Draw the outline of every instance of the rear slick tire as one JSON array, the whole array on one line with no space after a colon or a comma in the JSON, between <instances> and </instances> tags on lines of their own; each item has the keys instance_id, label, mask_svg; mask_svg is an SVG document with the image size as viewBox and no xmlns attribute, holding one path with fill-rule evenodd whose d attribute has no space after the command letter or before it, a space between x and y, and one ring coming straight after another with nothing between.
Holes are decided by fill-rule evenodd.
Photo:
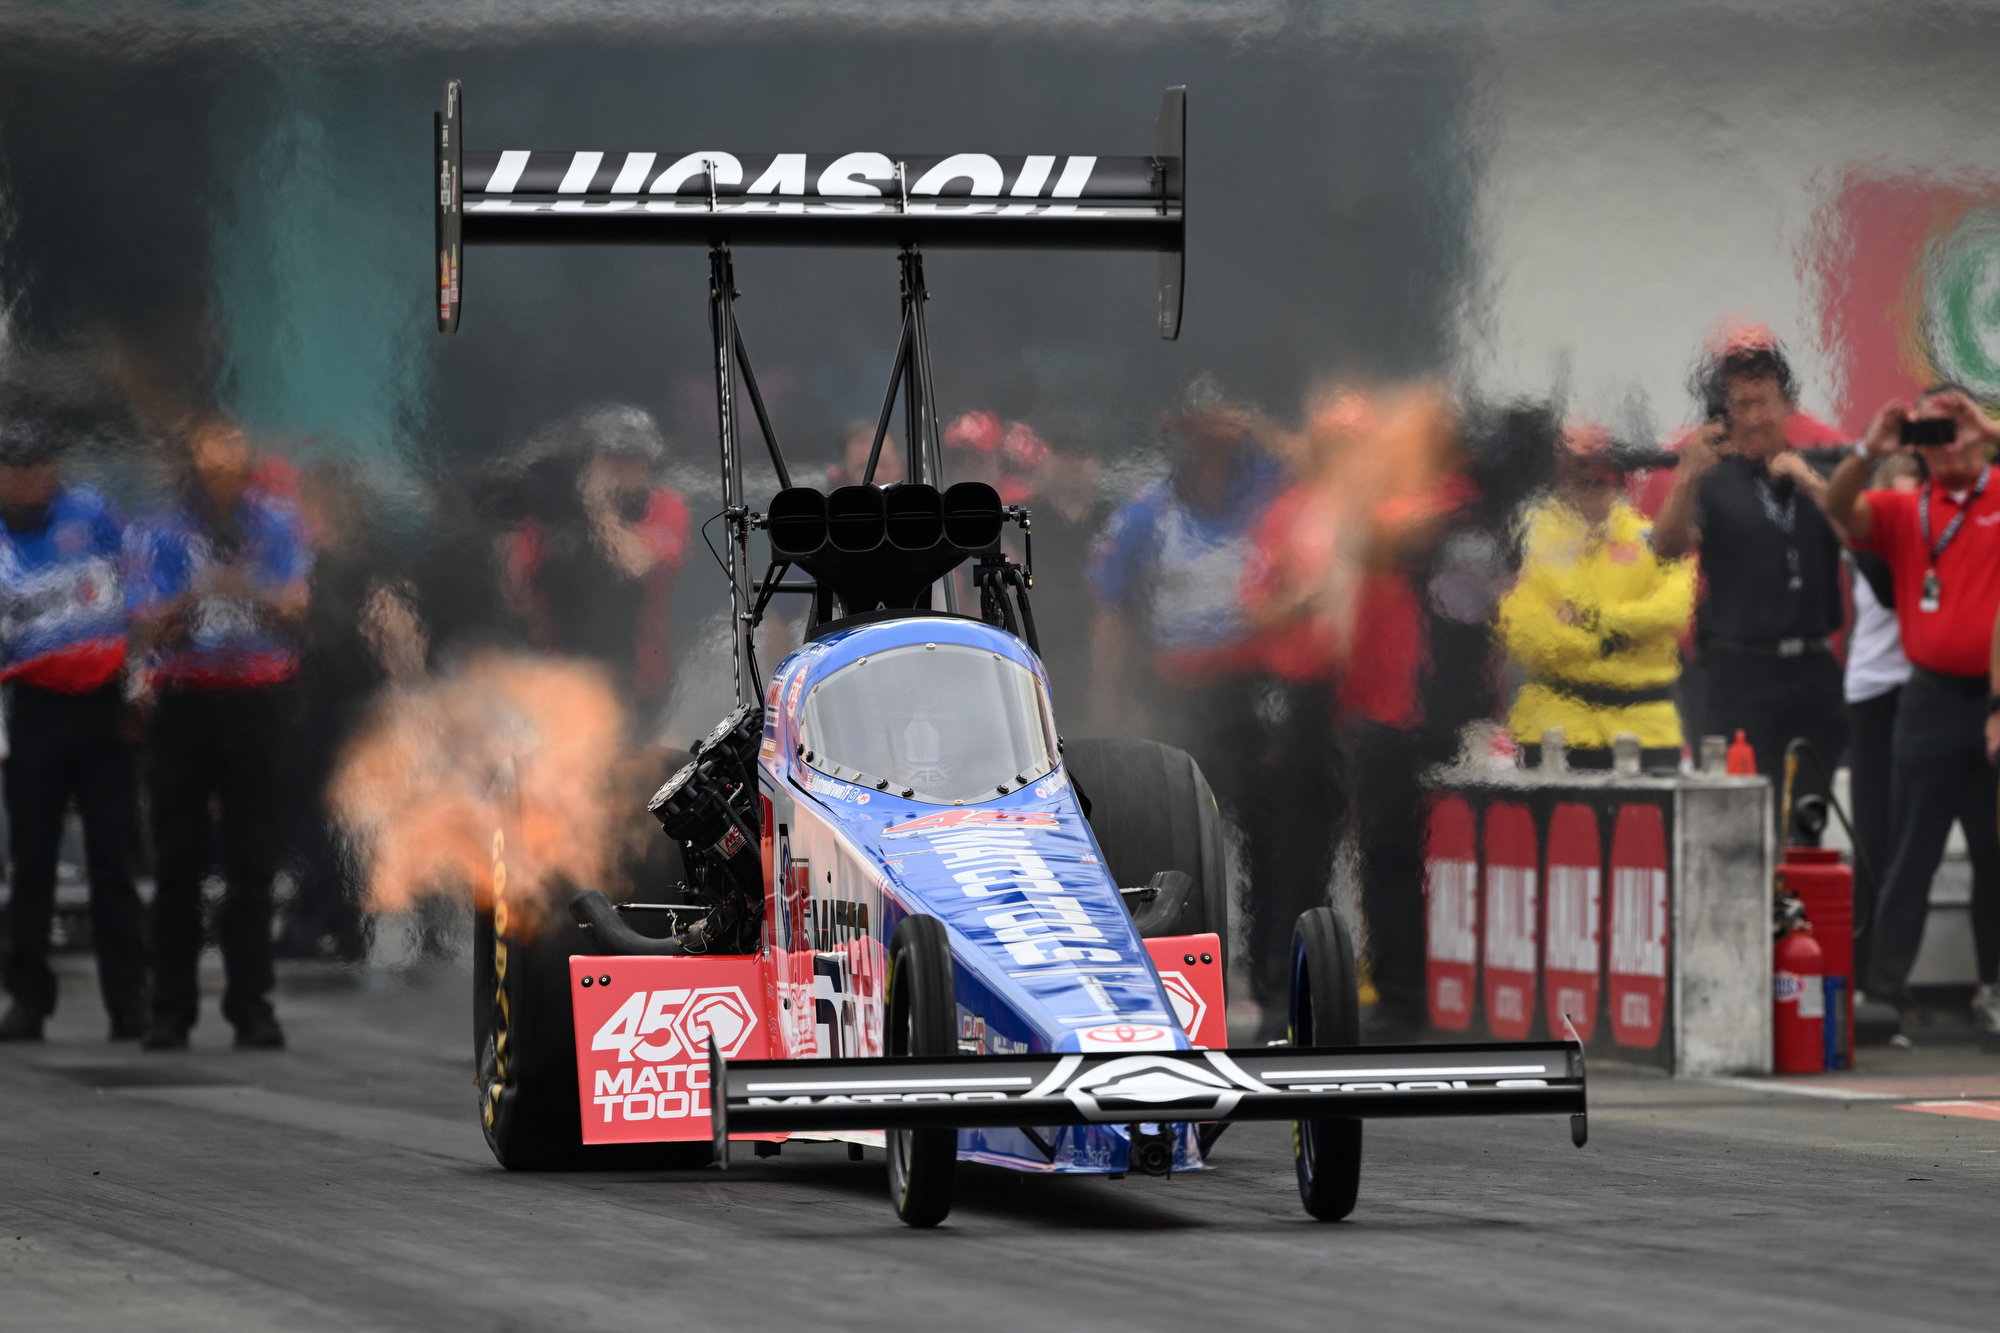
<instances>
[{"instance_id":1,"label":"rear slick tire","mask_svg":"<svg viewBox=\"0 0 2000 1333\"><path fill-rule=\"evenodd\" d=\"M1191 934L1215 932L1220 970L1227 974L1229 939L1226 831L1213 793L1194 759L1184 751L1150 740L1127 738L1071 738L1064 741L1063 763L1089 805L1088 820L1111 875L1121 887L1145 886L1161 871L1178 870L1193 881L1192 899L1181 918L1180 931Z\"/></svg>"},{"instance_id":2,"label":"rear slick tire","mask_svg":"<svg viewBox=\"0 0 2000 1333\"><path fill-rule=\"evenodd\" d=\"M496 929L492 911L479 911L474 922L474 1052L482 1130L495 1159L509 1171L634 1170L685 1170L707 1165L713 1152L707 1139L663 1143L584 1146L582 1138L569 958L598 953L598 944L564 913L545 913L534 932Z\"/></svg>"},{"instance_id":3,"label":"rear slick tire","mask_svg":"<svg viewBox=\"0 0 2000 1333\"><path fill-rule=\"evenodd\" d=\"M547 921L535 934L497 928L492 911L479 911L473 928L475 1053L483 1133L497 1161L508 1170L563 1170L581 1165L582 1127L575 1078L575 1045L569 987L569 954L591 952L586 938L565 916Z\"/></svg>"},{"instance_id":4,"label":"rear slick tire","mask_svg":"<svg viewBox=\"0 0 2000 1333\"><path fill-rule=\"evenodd\" d=\"M1319 907L1302 914L1295 929L1292 954L1291 1045L1295 1047L1341 1047L1359 1045L1358 978L1350 936L1337 915L1329 907ZM1318 1221L1338 1221L1349 1215L1356 1205L1362 1152L1362 1122L1357 1119L1316 1119L1293 1123L1294 1156L1301 1201L1306 1211Z\"/></svg>"},{"instance_id":5,"label":"rear slick tire","mask_svg":"<svg viewBox=\"0 0 2000 1333\"><path fill-rule=\"evenodd\" d=\"M890 942L884 1041L890 1056L937 1058L957 1056L955 979L946 930L939 918L911 914L897 925ZM959 1132L954 1127L887 1131L886 1137L890 1196L900 1220L914 1227L932 1227L943 1221L952 1207Z\"/></svg>"}]
</instances>

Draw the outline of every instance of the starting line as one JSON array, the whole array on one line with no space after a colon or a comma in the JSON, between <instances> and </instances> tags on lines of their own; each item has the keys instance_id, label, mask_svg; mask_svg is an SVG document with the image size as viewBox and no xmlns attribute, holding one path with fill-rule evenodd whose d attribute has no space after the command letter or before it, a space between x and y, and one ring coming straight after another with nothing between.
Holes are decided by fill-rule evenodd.
<instances>
[{"instance_id":1,"label":"starting line","mask_svg":"<svg viewBox=\"0 0 2000 1333\"><path fill-rule=\"evenodd\" d=\"M1948 1116L2000 1121L2000 1102L1966 1100L1953 1100L1917 1102L1900 1105L1896 1109L1929 1113Z\"/></svg>"}]
</instances>

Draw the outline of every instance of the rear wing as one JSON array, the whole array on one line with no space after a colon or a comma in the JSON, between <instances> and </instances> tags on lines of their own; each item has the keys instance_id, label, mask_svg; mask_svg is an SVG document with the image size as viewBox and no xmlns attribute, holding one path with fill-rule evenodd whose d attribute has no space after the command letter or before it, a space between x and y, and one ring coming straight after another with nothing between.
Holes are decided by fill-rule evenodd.
<instances>
[{"instance_id":1,"label":"rear wing","mask_svg":"<svg viewBox=\"0 0 2000 1333\"><path fill-rule=\"evenodd\" d=\"M1167 89L1155 127L1155 152L1150 156L938 154L775 152L754 153L707 149L616 151L471 150L464 147L460 85L452 80L436 124L440 330L454 332L458 321L462 248L477 245L632 245L983 248L1156 251L1160 256L1159 325L1162 338L1178 337L1184 268L1185 88Z\"/></svg>"},{"instance_id":2,"label":"rear wing","mask_svg":"<svg viewBox=\"0 0 2000 1333\"><path fill-rule=\"evenodd\" d=\"M1569 1114L1574 1143L1585 1142L1586 1091L1583 1052L1578 1042L1501 1043L1476 1045L1157 1051L1134 1054L1045 1054L984 1057L725 1061L710 1042L710 1116L718 1161L727 1162L727 1136L754 1133L830 1133L858 1130L1043 1126L1137 1122L1212 1122L1517 1114Z\"/></svg>"}]
</instances>

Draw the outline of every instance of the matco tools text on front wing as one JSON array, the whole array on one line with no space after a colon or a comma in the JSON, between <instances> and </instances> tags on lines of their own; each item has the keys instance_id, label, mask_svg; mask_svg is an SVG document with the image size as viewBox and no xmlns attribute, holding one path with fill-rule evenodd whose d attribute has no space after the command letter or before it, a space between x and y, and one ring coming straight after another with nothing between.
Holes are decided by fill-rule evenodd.
<instances>
[{"instance_id":1,"label":"matco tools text on front wing","mask_svg":"<svg viewBox=\"0 0 2000 1333\"><path fill-rule=\"evenodd\" d=\"M1476 1045L1154 1051L1139 1053L1046 1054L923 1059L889 1058L728 1062L711 1053L711 1114L718 1160L725 1161L729 1134L1126 1123L1417 1117L1504 1114L1569 1114L1579 1143L1587 1101L1581 1046L1564 1041Z\"/></svg>"}]
</instances>

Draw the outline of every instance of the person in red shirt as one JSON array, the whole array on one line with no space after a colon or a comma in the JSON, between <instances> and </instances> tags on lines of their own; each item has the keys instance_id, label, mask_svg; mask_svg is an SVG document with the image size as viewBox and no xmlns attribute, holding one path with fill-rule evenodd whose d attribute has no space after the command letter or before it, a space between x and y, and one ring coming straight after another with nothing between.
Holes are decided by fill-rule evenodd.
<instances>
[{"instance_id":1,"label":"person in red shirt","mask_svg":"<svg viewBox=\"0 0 2000 1333\"><path fill-rule=\"evenodd\" d=\"M1990 459L2000 428L1954 385L1931 388L1913 404L1891 403L1876 415L1860 448L1837 469L1825 493L1825 509L1857 549L1876 553L1890 568L1903 647L1913 669L1899 705L1892 757L1892 855L1877 906L1867 976L1861 983L1871 998L1908 1007L1907 979L1927 922L1930 887L1954 819L1964 832L1974 874L1973 916L1980 994L1976 1008L1983 1024L2000 1032L2000 1006L1992 1002L2000 954L2000 828L1995 828L2000 779L1986 753L1985 738L1991 641L2000 602L2000 494ZM1949 442L1916 445L1931 478L1917 492L1861 489L1876 460L1902 447L1903 425L1910 421L1943 420L1954 424Z\"/></svg>"},{"instance_id":2,"label":"person in red shirt","mask_svg":"<svg viewBox=\"0 0 2000 1333\"><path fill-rule=\"evenodd\" d=\"M496 497L513 521L502 546L504 596L526 629L529 642L542 651L591 659L607 665L637 725L646 726L665 703L673 680L669 636L672 596L691 531L685 499L657 478L668 451L652 415L634 406L611 404L592 407L544 432L501 468Z\"/></svg>"},{"instance_id":3,"label":"person in red shirt","mask_svg":"<svg viewBox=\"0 0 2000 1333\"><path fill-rule=\"evenodd\" d=\"M1456 418L1442 394L1418 388L1370 393L1343 391L1318 407L1303 434L1280 442L1297 479L1252 528L1254 550L1241 583L1241 599L1258 631L1253 646L1262 665L1295 698L1280 746L1293 754L1289 789L1272 793L1298 810L1290 873L1261 881L1248 913L1252 985L1267 1016L1265 1039L1283 1034L1268 1017L1282 1011L1291 933L1300 913L1325 901L1332 843L1351 833L1357 855L1366 962L1377 1000L1362 1013L1364 1041L1415 1041L1424 1028L1424 923L1422 683L1430 673L1426 614L1411 580L1412 569L1473 492L1456 469ZM1308 830L1331 830L1332 839L1306 837Z\"/></svg>"}]
</instances>

